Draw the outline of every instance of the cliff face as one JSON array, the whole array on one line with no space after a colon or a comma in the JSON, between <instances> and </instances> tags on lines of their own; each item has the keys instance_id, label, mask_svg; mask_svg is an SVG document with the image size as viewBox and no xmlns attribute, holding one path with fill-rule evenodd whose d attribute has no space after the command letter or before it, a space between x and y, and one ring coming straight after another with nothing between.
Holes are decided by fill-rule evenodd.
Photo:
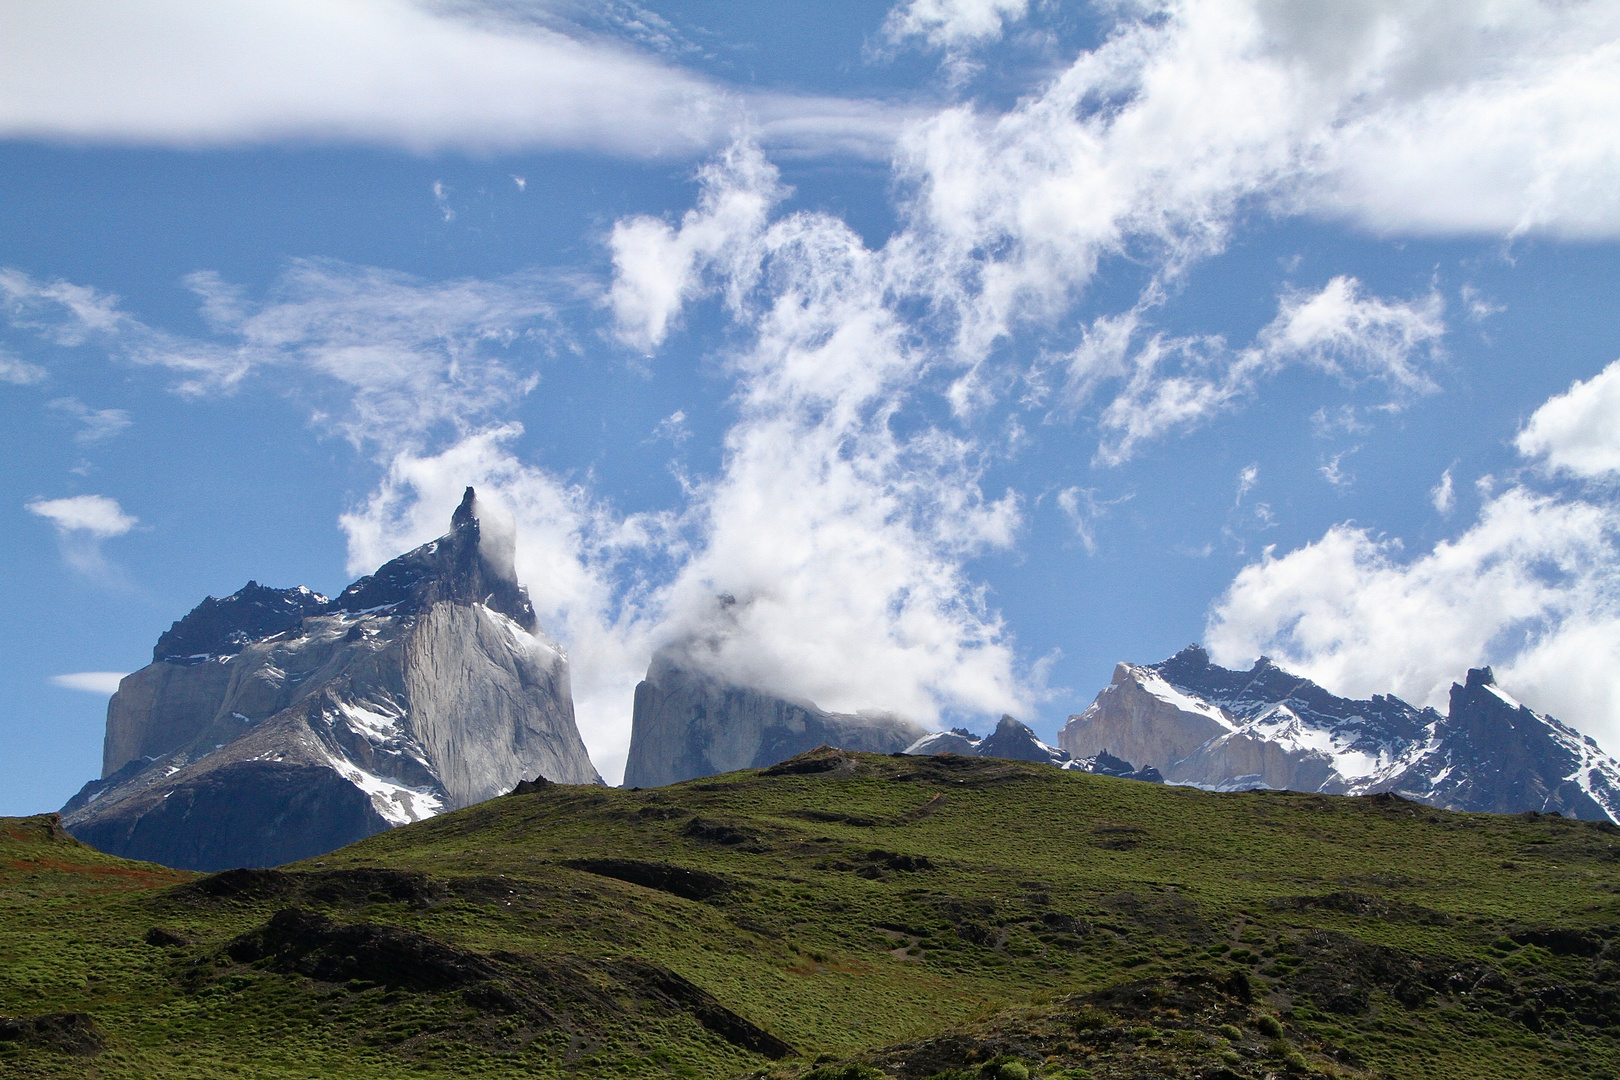
<instances>
[{"instance_id":1,"label":"cliff face","mask_svg":"<svg viewBox=\"0 0 1620 1080\"><path fill-rule=\"evenodd\" d=\"M625 773L625 786L651 787L739 769L767 767L824 744L847 750L886 753L899 752L928 733L921 725L896 717L828 713L807 702L792 701L719 680L686 667L667 653L660 653L651 663L646 677L636 688L631 743Z\"/></svg>"},{"instance_id":2,"label":"cliff face","mask_svg":"<svg viewBox=\"0 0 1620 1080\"><path fill-rule=\"evenodd\" d=\"M330 601L305 589L274 590L253 584L223 600L208 599L161 638L151 665L125 678L109 704L102 779L89 783L62 811L71 834L111 853L197 869L274 864L321 853L375 832L487 799L537 775L562 783L600 783L575 726L566 657L536 632L534 612L512 571L511 554L483 541L470 488L447 535L386 564Z\"/></svg>"},{"instance_id":3,"label":"cliff face","mask_svg":"<svg viewBox=\"0 0 1620 1080\"><path fill-rule=\"evenodd\" d=\"M1520 705L1499 688L1488 668L1469 671L1465 685L1453 685L1447 716L1382 694L1366 700L1340 698L1262 658L1246 673L1212 664L1196 645L1157 665L1118 664L1111 683L1083 713L1071 717L1060 736L1060 746L1076 758L1107 752L1159 770L1167 781L1223 791L1258 787L1343 794L1393 792L1449 809L1503 813L1533 810L1591 819L1615 819L1620 813L1620 766L1590 740L1555 720Z\"/></svg>"}]
</instances>

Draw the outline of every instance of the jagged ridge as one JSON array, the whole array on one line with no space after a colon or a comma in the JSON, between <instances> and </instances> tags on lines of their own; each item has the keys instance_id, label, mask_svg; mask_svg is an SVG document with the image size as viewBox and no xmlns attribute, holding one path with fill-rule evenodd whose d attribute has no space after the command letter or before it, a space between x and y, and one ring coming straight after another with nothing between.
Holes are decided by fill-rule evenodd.
<instances>
[{"instance_id":1,"label":"jagged ridge","mask_svg":"<svg viewBox=\"0 0 1620 1080\"><path fill-rule=\"evenodd\" d=\"M1392 792L1450 809L1504 813L1531 810L1599 820L1620 817L1620 766L1589 738L1516 702L1496 685L1490 668L1470 669L1464 685L1453 684L1447 715L1384 694L1363 700L1341 698L1261 657L1247 673L1213 665L1203 649L1195 645L1156 665L1118 664L1112 682L1085 712L1070 717L1058 742L1075 756L1107 749L1158 768L1169 782L1222 790L1260 787L1345 794Z\"/></svg>"},{"instance_id":2,"label":"jagged ridge","mask_svg":"<svg viewBox=\"0 0 1620 1080\"><path fill-rule=\"evenodd\" d=\"M1026 761L1052 765L1059 768L1157 783L1163 783L1163 778L1155 768L1147 767L1139 770L1130 762L1108 753L1105 749L1087 758L1074 758L1068 752L1045 743L1036 736L1033 730L1010 715L1003 714L991 736L981 737L964 728L955 728L925 736L907 748L904 753L917 756L947 754Z\"/></svg>"}]
</instances>

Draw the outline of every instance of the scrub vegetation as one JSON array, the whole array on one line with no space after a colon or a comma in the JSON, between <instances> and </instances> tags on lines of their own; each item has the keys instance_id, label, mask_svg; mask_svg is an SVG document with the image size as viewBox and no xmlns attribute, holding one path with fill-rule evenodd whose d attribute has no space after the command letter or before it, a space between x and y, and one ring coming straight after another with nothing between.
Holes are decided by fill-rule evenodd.
<instances>
[{"instance_id":1,"label":"scrub vegetation","mask_svg":"<svg viewBox=\"0 0 1620 1080\"><path fill-rule=\"evenodd\" d=\"M0 820L0 1074L28 1077L256 1078L594 1076L754 1077L787 1080L1069 1080L1112 1077L1616 1077L1620 1063L1620 829L1552 816L1453 814L1389 796L1350 798L1270 792L1215 794L990 759L885 757L819 750L776 766L643 791L540 784L289 867L198 875L107 857L66 836L51 816Z\"/></svg>"}]
</instances>

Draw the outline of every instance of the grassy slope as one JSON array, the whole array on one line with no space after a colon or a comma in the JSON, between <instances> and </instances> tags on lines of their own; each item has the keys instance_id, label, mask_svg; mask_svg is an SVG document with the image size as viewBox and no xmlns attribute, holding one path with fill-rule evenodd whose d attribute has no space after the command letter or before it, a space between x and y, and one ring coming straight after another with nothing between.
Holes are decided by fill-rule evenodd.
<instances>
[{"instance_id":1,"label":"grassy slope","mask_svg":"<svg viewBox=\"0 0 1620 1080\"><path fill-rule=\"evenodd\" d=\"M26 1076L253 1077L804 1074L815 1057L880 1064L906 1077L969 1069L1010 1053L1044 1076L1262 1076L1286 1071L1400 1077L1610 1076L1620 1070L1620 973L1602 950L1620 922L1620 835L1580 822L1437 812L1409 803L1272 793L1218 795L1003 762L840 755L838 768L795 776L743 772L646 792L550 786L380 835L223 898L184 884L196 876L110 858L49 830L46 818L6 819L0 829L0 1015L89 1012L106 1039L102 1054L75 1057L38 1043L0 1041L0 1072ZM507 1003L493 1008L468 989L416 989L391 976L331 982L230 959L224 947L292 904L350 923L404 927L499 965ZM626 982L626 955L677 973L802 1054L776 1063L722 1039L694 1013ZM681 866L723 878L729 890L702 902L562 865L600 856ZM348 872L365 867L423 872L412 892L391 894ZM146 945L155 925L187 944ZM1266 1014L1282 1018L1282 1039L1264 1033ZM1244 1001L1233 971L1247 973L1253 1001ZM1129 982L1135 994L1095 994Z\"/></svg>"}]
</instances>

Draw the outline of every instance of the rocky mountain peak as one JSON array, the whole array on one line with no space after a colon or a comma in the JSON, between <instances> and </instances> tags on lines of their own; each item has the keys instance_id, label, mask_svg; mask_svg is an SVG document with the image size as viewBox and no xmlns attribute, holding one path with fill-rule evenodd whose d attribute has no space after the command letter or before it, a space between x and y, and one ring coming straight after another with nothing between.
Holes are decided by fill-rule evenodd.
<instances>
[{"instance_id":1,"label":"rocky mountain peak","mask_svg":"<svg viewBox=\"0 0 1620 1080\"><path fill-rule=\"evenodd\" d=\"M474 487L470 485L465 488L463 497L461 502L453 513L451 523L453 531L466 527L477 528L478 523L475 511L476 495Z\"/></svg>"},{"instance_id":2,"label":"rocky mountain peak","mask_svg":"<svg viewBox=\"0 0 1620 1080\"><path fill-rule=\"evenodd\" d=\"M1600 820L1620 820L1620 763L1603 753L1592 739L1519 703L1498 685L1489 666L1469 670L1464 683L1452 685L1448 713L1415 707L1390 694L1363 700L1342 698L1262 657L1246 673L1211 664L1202 649L1191 647L1156 665L1119 664L1114 680L1083 713L1071 717L1060 738L1062 748L1079 761L1111 752L1160 770L1170 782L1221 790L1261 787L1343 794L1394 793L1452 809L1498 813L1532 810Z\"/></svg>"},{"instance_id":3,"label":"rocky mountain peak","mask_svg":"<svg viewBox=\"0 0 1620 1080\"><path fill-rule=\"evenodd\" d=\"M993 733L979 743L976 751L979 756L1059 764L1069 757L1066 753L1041 742L1031 728L1009 715L1004 714Z\"/></svg>"},{"instance_id":4,"label":"rocky mountain peak","mask_svg":"<svg viewBox=\"0 0 1620 1080\"><path fill-rule=\"evenodd\" d=\"M1183 667L1206 667L1210 662L1207 651L1198 643L1192 643L1177 653L1172 659L1179 662Z\"/></svg>"},{"instance_id":5,"label":"rocky mountain peak","mask_svg":"<svg viewBox=\"0 0 1620 1080\"><path fill-rule=\"evenodd\" d=\"M251 580L242 589L220 600L208 595L199 605L160 636L153 652L153 662L164 660L181 663L203 657L236 655L247 642L284 632L300 624L304 617L324 611L329 602L326 597L303 587L280 589L265 587Z\"/></svg>"},{"instance_id":6,"label":"rocky mountain peak","mask_svg":"<svg viewBox=\"0 0 1620 1080\"><path fill-rule=\"evenodd\" d=\"M566 656L536 632L535 614L513 571L513 530L479 503L469 486L452 517L448 534L390 561L345 589L334 602L307 589L272 589L253 582L226 599L208 598L161 637L152 664L126 677L109 702L101 779L92 781L64 809L64 825L73 835L109 852L196 869L272 864L315 855L378 831L490 798L537 774L563 783L601 783L576 728Z\"/></svg>"},{"instance_id":7,"label":"rocky mountain peak","mask_svg":"<svg viewBox=\"0 0 1620 1080\"><path fill-rule=\"evenodd\" d=\"M399 557L350 585L333 603L333 610L355 612L395 606L402 614L422 610L441 600L465 604L480 603L511 618L531 634L537 627L537 620L525 589L517 583L510 537L496 535L482 526L475 489L469 486L452 516L450 532Z\"/></svg>"}]
</instances>

